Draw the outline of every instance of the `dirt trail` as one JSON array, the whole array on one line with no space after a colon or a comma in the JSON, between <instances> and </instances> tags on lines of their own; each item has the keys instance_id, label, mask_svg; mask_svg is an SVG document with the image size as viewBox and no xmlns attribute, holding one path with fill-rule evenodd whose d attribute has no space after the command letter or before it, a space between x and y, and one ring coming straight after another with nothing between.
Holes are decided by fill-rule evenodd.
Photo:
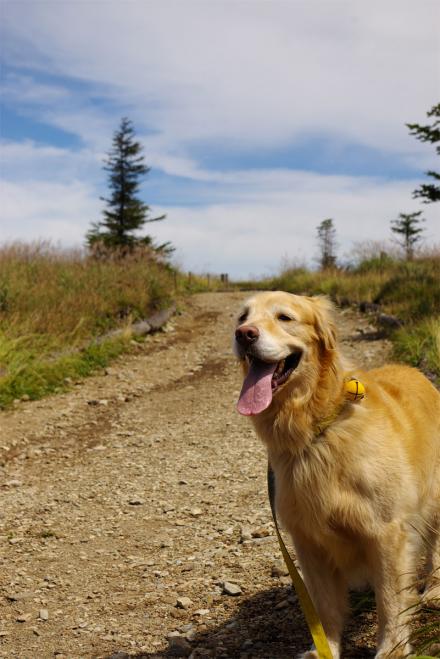
<instances>
[{"instance_id":1,"label":"dirt trail","mask_svg":"<svg viewBox=\"0 0 440 659\"><path fill-rule=\"evenodd\" d=\"M120 358L105 374L90 378L67 393L38 402L21 403L13 411L0 413L1 485L0 657L27 659L98 657L103 658L185 656L199 657L286 658L307 647L309 642L296 601L280 563L266 496L265 453L247 421L234 412L241 379L230 351L233 318L244 293L214 293L195 296L164 333L149 337L133 354ZM368 366L383 363L390 348L385 342L358 340L370 331L367 319L347 310L340 312L338 320L345 353ZM368 657L374 640L371 611L357 616L347 634L346 656ZM224 580L240 586L241 595L222 594Z\"/></svg>"}]
</instances>

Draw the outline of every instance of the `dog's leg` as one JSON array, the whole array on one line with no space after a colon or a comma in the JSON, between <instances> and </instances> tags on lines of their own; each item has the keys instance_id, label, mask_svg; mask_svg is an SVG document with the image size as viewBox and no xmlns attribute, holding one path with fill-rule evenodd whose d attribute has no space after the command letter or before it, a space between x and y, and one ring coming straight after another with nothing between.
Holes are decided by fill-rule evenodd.
<instances>
[{"instance_id":1,"label":"dog's leg","mask_svg":"<svg viewBox=\"0 0 440 659\"><path fill-rule=\"evenodd\" d=\"M427 575L426 586L422 597L422 601L431 607L440 608L440 510L431 522L430 531L428 541L428 552L426 569Z\"/></svg>"},{"instance_id":2,"label":"dog's leg","mask_svg":"<svg viewBox=\"0 0 440 659\"><path fill-rule=\"evenodd\" d=\"M325 554L309 545L302 545L296 538L295 543L296 554L300 564L305 583L322 623L334 659L340 659L340 646L342 633L347 610L348 590L347 584L340 572L329 565ZM300 656L304 659L318 659L317 651L313 648Z\"/></svg>"},{"instance_id":3,"label":"dog's leg","mask_svg":"<svg viewBox=\"0 0 440 659\"><path fill-rule=\"evenodd\" d=\"M416 573L414 555L408 534L400 523L396 522L388 525L376 542L371 544L368 554L373 575L378 617L378 647L375 659L395 659L408 656L412 650L409 643L410 630L409 623L411 615L415 613L413 606L416 602L415 591Z\"/></svg>"}]
</instances>

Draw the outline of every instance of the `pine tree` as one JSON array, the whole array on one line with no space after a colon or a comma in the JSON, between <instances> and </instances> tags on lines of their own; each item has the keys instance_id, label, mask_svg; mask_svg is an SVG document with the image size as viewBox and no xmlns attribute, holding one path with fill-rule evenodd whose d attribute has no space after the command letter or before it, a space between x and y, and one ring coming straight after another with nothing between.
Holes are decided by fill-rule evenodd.
<instances>
[{"instance_id":1,"label":"pine tree","mask_svg":"<svg viewBox=\"0 0 440 659\"><path fill-rule=\"evenodd\" d=\"M422 226L419 226L425 219L421 217L422 211L418 211L410 214L406 214L400 213L398 219L391 221L391 231L401 236L401 239L397 241L405 250L406 260L413 260L415 245L422 239L421 235L424 229Z\"/></svg>"},{"instance_id":2,"label":"pine tree","mask_svg":"<svg viewBox=\"0 0 440 659\"><path fill-rule=\"evenodd\" d=\"M318 241L320 252L319 263L322 270L335 267L336 263L336 231L332 219L329 218L322 221L317 228Z\"/></svg>"},{"instance_id":3,"label":"pine tree","mask_svg":"<svg viewBox=\"0 0 440 659\"><path fill-rule=\"evenodd\" d=\"M90 247L100 243L107 248L117 248L130 249L137 245L153 245L151 236L138 237L137 232L147 223L163 220L165 215L154 218L148 218L150 207L138 198L140 179L146 176L151 169L145 165L141 144L135 140L135 133L132 123L128 118L124 117L121 121L119 129L114 133L111 149L105 161L104 170L109 173L108 178L110 193L108 198L100 198L107 203L107 208L103 212L103 220L94 223L86 238ZM157 249L165 251L171 247L167 244Z\"/></svg>"},{"instance_id":4,"label":"pine tree","mask_svg":"<svg viewBox=\"0 0 440 659\"><path fill-rule=\"evenodd\" d=\"M440 103L431 108L427 115L429 117L436 117L431 125L406 124L410 130L410 134L415 136L419 140L423 142L429 142L433 144L440 142ZM432 183L422 184L414 191L413 196L416 198L421 197L425 203L440 201L440 185ZM435 183L440 183L440 174L434 171L430 170L425 173L437 182ZM437 155L440 155L440 144L436 148Z\"/></svg>"}]
</instances>

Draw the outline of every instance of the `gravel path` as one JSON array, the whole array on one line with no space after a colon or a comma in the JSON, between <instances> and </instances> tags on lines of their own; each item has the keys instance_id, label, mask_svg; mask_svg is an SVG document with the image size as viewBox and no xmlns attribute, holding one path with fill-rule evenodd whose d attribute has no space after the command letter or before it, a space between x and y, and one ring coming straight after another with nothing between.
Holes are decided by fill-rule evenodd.
<instances>
[{"instance_id":1,"label":"gravel path","mask_svg":"<svg viewBox=\"0 0 440 659\"><path fill-rule=\"evenodd\" d=\"M241 381L230 349L233 318L244 293L214 293L195 296L163 332L149 337L101 375L73 384L70 392L38 402L20 402L13 411L0 413L1 493L0 657L27 659L98 657L104 658L181 656L278 659L291 657L309 645L308 635L279 555L266 496L265 453L247 421L234 412ZM383 341L367 341L369 320L345 309L337 315L345 353L369 367L387 360L389 346ZM368 657L374 644L374 613L364 606L352 621L346 636L346 656Z\"/></svg>"}]
</instances>

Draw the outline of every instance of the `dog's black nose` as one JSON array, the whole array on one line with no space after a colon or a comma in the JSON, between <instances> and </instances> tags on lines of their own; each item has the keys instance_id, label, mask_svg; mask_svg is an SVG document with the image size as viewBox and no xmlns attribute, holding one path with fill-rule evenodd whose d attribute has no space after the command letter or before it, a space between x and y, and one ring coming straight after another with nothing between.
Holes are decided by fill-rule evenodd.
<instances>
[{"instance_id":1,"label":"dog's black nose","mask_svg":"<svg viewBox=\"0 0 440 659\"><path fill-rule=\"evenodd\" d=\"M236 329L235 335L237 342L243 345L248 345L255 342L259 337L259 331L257 327L253 326L248 326L244 325Z\"/></svg>"}]
</instances>

